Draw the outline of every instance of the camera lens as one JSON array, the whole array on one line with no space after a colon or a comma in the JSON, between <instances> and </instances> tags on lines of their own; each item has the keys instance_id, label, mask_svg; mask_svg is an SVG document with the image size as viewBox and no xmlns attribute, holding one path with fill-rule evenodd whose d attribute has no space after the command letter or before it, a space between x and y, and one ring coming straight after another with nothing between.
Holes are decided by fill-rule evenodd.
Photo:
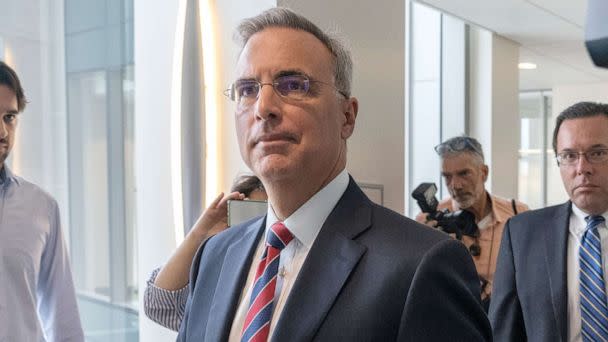
<instances>
[{"instance_id":1,"label":"camera lens","mask_svg":"<svg viewBox=\"0 0 608 342\"><path fill-rule=\"evenodd\" d=\"M469 247L469 250L472 256L479 256L481 253L481 247L476 242Z\"/></svg>"}]
</instances>

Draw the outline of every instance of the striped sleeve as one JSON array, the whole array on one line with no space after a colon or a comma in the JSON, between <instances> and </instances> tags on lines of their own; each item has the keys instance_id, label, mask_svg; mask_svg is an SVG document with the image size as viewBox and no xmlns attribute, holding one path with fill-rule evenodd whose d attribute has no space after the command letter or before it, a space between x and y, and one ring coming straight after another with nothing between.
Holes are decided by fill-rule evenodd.
<instances>
[{"instance_id":1,"label":"striped sleeve","mask_svg":"<svg viewBox=\"0 0 608 342\"><path fill-rule=\"evenodd\" d=\"M152 273L148 280L144 295L144 311L147 317L153 321L171 330L178 331L184 315L187 298L189 293L189 289L188 285L179 290L171 291L157 287L154 283L160 268L156 268Z\"/></svg>"}]
</instances>

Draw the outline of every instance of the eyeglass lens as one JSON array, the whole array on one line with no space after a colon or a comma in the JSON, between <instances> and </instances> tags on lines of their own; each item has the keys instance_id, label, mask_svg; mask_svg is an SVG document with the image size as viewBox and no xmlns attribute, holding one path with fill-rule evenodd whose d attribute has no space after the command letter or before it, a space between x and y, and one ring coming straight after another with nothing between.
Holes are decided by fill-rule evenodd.
<instances>
[{"instance_id":1,"label":"eyeglass lens","mask_svg":"<svg viewBox=\"0 0 608 342\"><path fill-rule=\"evenodd\" d=\"M231 97L236 101L240 103L249 100L254 100L258 98L261 88L265 85L270 85L274 88L275 92L281 96L296 99L301 99L307 94L310 88L310 81L305 75L290 75L277 77L272 83L262 83L256 80L238 80L233 86Z\"/></svg>"}]
</instances>

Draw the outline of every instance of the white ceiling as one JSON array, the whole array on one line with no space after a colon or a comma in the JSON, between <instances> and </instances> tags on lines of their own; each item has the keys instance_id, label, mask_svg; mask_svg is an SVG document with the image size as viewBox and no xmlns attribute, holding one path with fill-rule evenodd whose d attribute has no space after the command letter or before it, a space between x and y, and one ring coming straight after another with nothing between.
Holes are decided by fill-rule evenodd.
<instances>
[{"instance_id":1,"label":"white ceiling","mask_svg":"<svg viewBox=\"0 0 608 342\"><path fill-rule=\"evenodd\" d=\"M520 70L520 90L549 89L556 85L582 83L608 82L608 69L600 69L593 65L584 47L584 28L586 17L587 0L419 0L421 2L469 22L487 29L521 44L520 62L531 62L537 64L538 68L533 70Z\"/></svg>"}]
</instances>

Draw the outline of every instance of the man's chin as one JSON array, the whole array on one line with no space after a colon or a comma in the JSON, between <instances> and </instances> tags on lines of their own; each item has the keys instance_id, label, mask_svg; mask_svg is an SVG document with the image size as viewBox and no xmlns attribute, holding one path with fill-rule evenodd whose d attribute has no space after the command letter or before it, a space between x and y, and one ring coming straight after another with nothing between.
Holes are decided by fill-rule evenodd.
<instances>
[{"instance_id":1,"label":"man's chin","mask_svg":"<svg viewBox=\"0 0 608 342\"><path fill-rule=\"evenodd\" d=\"M573 201L579 209L583 211L588 214L595 215L600 215L608 211L608 201L602 200L599 196L591 195L579 195L573 199Z\"/></svg>"},{"instance_id":2,"label":"man's chin","mask_svg":"<svg viewBox=\"0 0 608 342\"><path fill-rule=\"evenodd\" d=\"M293 169L292 164L289 159L282 155L270 155L266 156L259 160L255 168L254 167L255 174L262 178L269 179L278 179L288 177L292 174Z\"/></svg>"},{"instance_id":3,"label":"man's chin","mask_svg":"<svg viewBox=\"0 0 608 342\"><path fill-rule=\"evenodd\" d=\"M459 209L464 210L468 209L473 206L474 201L471 199L461 200L455 199L455 200L458 205Z\"/></svg>"}]
</instances>

